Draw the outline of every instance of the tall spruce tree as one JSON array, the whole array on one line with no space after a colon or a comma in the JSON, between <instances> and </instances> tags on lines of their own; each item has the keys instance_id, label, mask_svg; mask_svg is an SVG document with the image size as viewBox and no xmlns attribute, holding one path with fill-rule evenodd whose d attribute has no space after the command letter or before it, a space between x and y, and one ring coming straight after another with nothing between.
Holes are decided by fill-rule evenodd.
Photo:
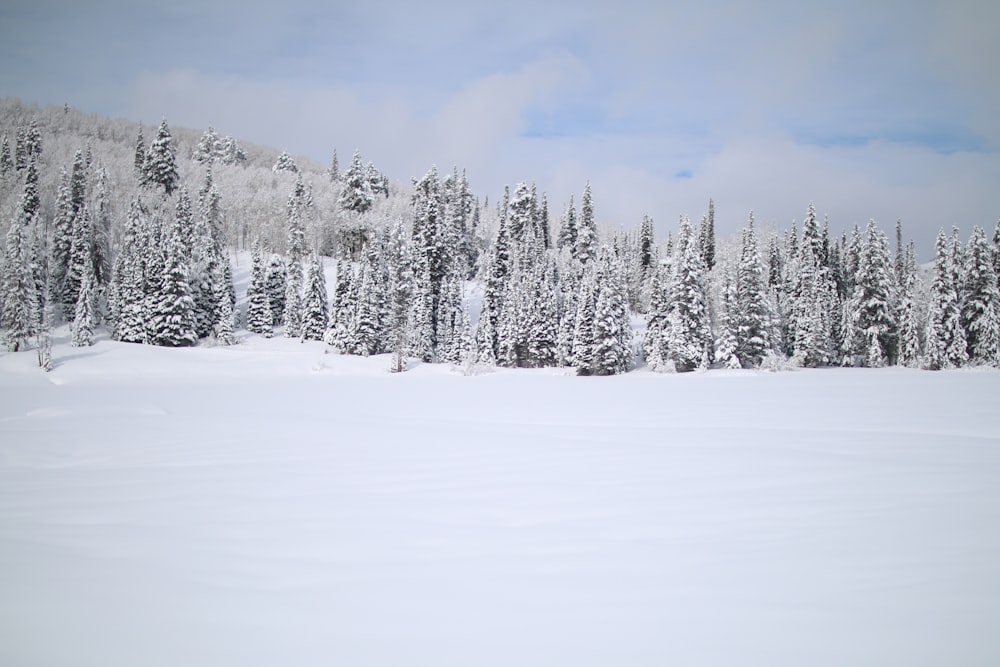
<instances>
[{"instance_id":1,"label":"tall spruce tree","mask_svg":"<svg viewBox=\"0 0 1000 667\"><path fill-rule=\"evenodd\" d=\"M270 309L270 302L266 287L265 272L259 238L254 240L252 247L252 254L251 274L246 296L248 305L247 310L246 327L249 332L260 334L267 338L273 336L273 319Z\"/></svg>"},{"instance_id":2,"label":"tall spruce tree","mask_svg":"<svg viewBox=\"0 0 1000 667\"><path fill-rule=\"evenodd\" d=\"M188 270L186 253L187 239L190 211L180 207L166 237L166 248L162 276L159 281L159 290L153 310L153 315L150 325L150 342L156 345L171 347L184 347L194 345L197 340L195 306L188 280Z\"/></svg>"},{"instance_id":3,"label":"tall spruce tree","mask_svg":"<svg viewBox=\"0 0 1000 667\"><path fill-rule=\"evenodd\" d=\"M967 343L964 330L961 324L961 312L958 286L955 281L956 272L952 266L953 256L948 238L941 229L936 239L933 278L930 291L928 319L925 340L925 366L933 371L963 365L967 360Z\"/></svg>"},{"instance_id":4,"label":"tall spruce tree","mask_svg":"<svg viewBox=\"0 0 1000 667\"><path fill-rule=\"evenodd\" d=\"M747 227L743 230L740 260L737 268L735 285L736 297L735 310L730 316L736 339L736 352L742 367L751 368L758 367L771 346L768 333L770 328L770 312L754 224L753 215L751 211Z\"/></svg>"},{"instance_id":5,"label":"tall spruce tree","mask_svg":"<svg viewBox=\"0 0 1000 667\"><path fill-rule=\"evenodd\" d=\"M0 322L6 327L5 342L9 350L13 352L26 348L33 332L37 329L40 315L38 311L39 298L34 278L31 273L30 250L27 242L33 218L25 212L26 198L22 197L20 208L7 233L6 238L0 298Z\"/></svg>"},{"instance_id":6,"label":"tall spruce tree","mask_svg":"<svg viewBox=\"0 0 1000 667\"><path fill-rule=\"evenodd\" d=\"M596 259L598 247L598 236L593 206L591 188L589 180L585 187L581 204L581 209L574 254L575 258L582 263L586 263L592 260Z\"/></svg>"},{"instance_id":7,"label":"tall spruce tree","mask_svg":"<svg viewBox=\"0 0 1000 667\"><path fill-rule=\"evenodd\" d=\"M307 270L303 306L302 328L301 339L322 341L327 325L327 313L328 309L326 285L322 265L318 256L314 255Z\"/></svg>"},{"instance_id":8,"label":"tall spruce tree","mask_svg":"<svg viewBox=\"0 0 1000 667\"><path fill-rule=\"evenodd\" d=\"M961 317L966 337L970 363L995 366L1000 365L1000 293L993 264L994 252L983 229L976 225L969 241L966 255L967 259Z\"/></svg>"},{"instance_id":9,"label":"tall spruce tree","mask_svg":"<svg viewBox=\"0 0 1000 667\"><path fill-rule=\"evenodd\" d=\"M159 127L155 138L146 153L143 168L141 184L156 189L162 189L166 196L171 196L178 186L179 182L175 152L172 144L173 139L164 117Z\"/></svg>"}]
</instances>

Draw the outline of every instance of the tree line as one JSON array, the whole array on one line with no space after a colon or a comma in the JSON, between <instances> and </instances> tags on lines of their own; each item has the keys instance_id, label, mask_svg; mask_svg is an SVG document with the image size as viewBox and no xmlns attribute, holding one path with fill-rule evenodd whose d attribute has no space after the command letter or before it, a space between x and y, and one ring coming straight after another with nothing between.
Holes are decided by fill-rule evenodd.
<instances>
[{"instance_id":1,"label":"tree line","mask_svg":"<svg viewBox=\"0 0 1000 667\"><path fill-rule=\"evenodd\" d=\"M165 119L147 145L140 126L133 148L95 154L89 143L59 168L49 205L39 182L46 138L34 119L0 139L0 178L9 213L0 288L0 320L8 350L38 348L40 365L51 365L51 326L69 321L73 345L90 345L99 326L115 341L186 347L208 338L221 345L237 342L236 331L323 341L342 354L391 354L391 370L405 370L407 358L465 366L570 367L584 375L615 375L644 364L661 371L794 365L907 366L932 369L1000 364L1000 222L991 238L978 226L964 244L957 231L939 233L932 267L918 266L913 245L904 243L901 223L895 226L895 249L875 222L834 239L809 204L801 229L761 232L751 214L738 237L716 241L714 201L697 226L684 216L665 241L657 243L649 215L633 230L600 230L589 183L583 189L579 209L571 198L557 220L550 220L547 198L529 183L518 183L491 206L473 195L466 175L456 168L443 176L434 167L404 190L356 153L342 173L334 150L329 169L301 168L287 152L278 153L268 171L231 137L221 139L212 127L179 153ZM265 216L248 204L247 183L262 183L269 170L271 191L287 188L282 204L268 203ZM244 295L235 293L231 257L241 238L251 246L250 280ZM54 133L53 141L65 145L68 136ZM331 264L332 283L327 285L325 262Z\"/></svg>"}]
</instances>

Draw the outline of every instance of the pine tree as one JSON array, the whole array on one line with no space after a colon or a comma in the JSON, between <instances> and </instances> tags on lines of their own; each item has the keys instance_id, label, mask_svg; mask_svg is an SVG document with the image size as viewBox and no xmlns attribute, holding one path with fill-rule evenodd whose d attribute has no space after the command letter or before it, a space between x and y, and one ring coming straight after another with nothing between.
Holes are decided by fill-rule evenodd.
<instances>
[{"instance_id":1,"label":"pine tree","mask_svg":"<svg viewBox=\"0 0 1000 667\"><path fill-rule=\"evenodd\" d=\"M275 173L282 172L300 173L296 163L286 151L282 151L279 155L271 170Z\"/></svg>"},{"instance_id":2,"label":"pine tree","mask_svg":"<svg viewBox=\"0 0 1000 667\"><path fill-rule=\"evenodd\" d=\"M93 270L95 278L95 285L99 288L108 285L111 279L112 267L112 254L111 250L112 230L111 209L107 170L102 168L98 172L93 211Z\"/></svg>"},{"instance_id":3,"label":"pine tree","mask_svg":"<svg viewBox=\"0 0 1000 667\"><path fill-rule=\"evenodd\" d=\"M273 334L273 318L270 309L270 302L266 288L265 279L265 273L259 239L252 244L252 259L250 280L247 290L247 298L248 306L246 324L247 330L252 333L262 334L266 338L270 338Z\"/></svg>"},{"instance_id":4,"label":"pine tree","mask_svg":"<svg viewBox=\"0 0 1000 667\"><path fill-rule=\"evenodd\" d=\"M575 208L572 195L569 203L561 218L560 230L557 239L557 247L561 249L566 248L573 250L574 254L576 245L578 232L577 228Z\"/></svg>"},{"instance_id":5,"label":"pine tree","mask_svg":"<svg viewBox=\"0 0 1000 667\"><path fill-rule=\"evenodd\" d=\"M900 291L899 326L900 330L899 351L899 364L911 367L918 367L921 357L921 324L918 303L918 295L920 291L920 281L917 270L914 247L912 241L907 248L900 269Z\"/></svg>"},{"instance_id":6,"label":"pine tree","mask_svg":"<svg viewBox=\"0 0 1000 667\"><path fill-rule=\"evenodd\" d=\"M138 183L142 184L145 177L146 169L146 149L141 122L138 129L137 139L135 145L133 165L134 173Z\"/></svg>"},{"instance_id":7,"label":"pine tree","mask_svg":"<svg viewBox=\"0 0 1000 667\"><path fill-rule=\"evenodd\" d=\"M628 310L624 292L624 280L619 271L613 266L611 254L606 247L601 252L602 275L599 281L599 292L595 308L594 323L594 340L591 365L593 375L610 375L625 372L629 368L631 347L631 333Z\"/></svg>"},{"instance_id":8,"label":"pine tree","mask_svg":"<svg viewBox=\"0 0 1000 667\"><path fill-rule=\"evenodd\" d=\"M885 236L876 226L874 221L869 221L861 249L853 296L846 307L854 316L853 337L845 342L848 351L863 358L866 366L871 367L894 363L897 355L898 327L895 310L895 280Z\"/></svg>"},{"instance_id":9,"label":"pine tree","mask_svg":"<svg viewBox=\"0 0 1000 667\"><path fill-rule=\"evenodd\" d=\"M716 260L716 244L714 222L715 215L714 202L711 198L709 201L708 213L702 220L699 230L698 243L702 261L707 271L711 271L714 268Z\"/></svg>"},{"instance_id":10,"label":"pine tree","mask_svg":"<svg viewBox=\"0 0 1000 667\"><path fill-rule=\"evenodd\" d=\"M343 187L338 202L342 209L358 213L363 213L371 208L373 200L370 184L363 166L360 151L355 151L350 165L343 178Z\"/></svg>"},{"instance_id":11,"label":"pine tree","mask_svg":"<svg viewBox=\"0 0 1000 667\"><path fill-rule=\"evenodd\" d=\"M94 278L91 270L87 270L83 277L78 296L72 327L72 334L71 345L75 347L89 346L93 344L94 329L96 324L96 315L94 285Z\"/></svg>"},{"instance_id":12,"label":"pine tree","mask_svg":"<svg viewBox=\"0 0 1000 667\"><path fill-rule=\"evenodd\" d=\"M5 254L2 278L2 292L0 292L0 321L6 326L5 343L10 351L15 352L26 347L39 320L38 306L39 300L34 279L31 273L29 249L27 245L27 237L33 219L25 213L25 198L22 197L21 206L6 235Z\"/></svg>"},{"instance_id":13,"label":"pine tree","mask_svg":"<svg viewBox=\"0 0 1000 667\"><path fill-rule=\"evenodd\" d=\"M715 358L728 369L738 369L742 368L737 351L737 336L736 329L733 323L738 316L738 301L735 283L730 275L726 271L722 293L722 305L719 324L719 333L715 348Z\"/></svg>"},{"instance_id":14,"label":"pine tree","mask_svg":"<svg viewBox=\"0 0 1000 667\"><path fill-rule=\"evenodd\" d=\"M166 239L167 244L162 276L159 282L159 291L155 301L150 329L150 342L156 345L171 347L184 347L194 345L197 340L195 306L188 281L188 268L186 263L185 240L187 222L183 219L186 214L181 211L175 218Z\"/></svg>"},{"instance_id":15,"label":"pine tree","mask_svg":"<svg viewBox=\"0 0 1000 667\"><path fill-rule=\"evenodd\" d=\"M119 252L115 260L108 295L108 314L112 337L118 341L141 343L146 341L145 325L152 315L146 309L145 294L146 272L142 257L143 239L147 213L140 199L136 198L129 207L128 217Z\"/></svg>"},{"instance_id":16,"label":"pine tree","mask_svg":"<svg viewBox=\"0 0 1000 667\"><path fill-rule=\"evenodd\" d=\"M216 341L221 345L227 346L234 345L236 341L234 333L234 311L232 302L229 297L228 293L224 290L218 291L218 309L220 314L218 322L216 326Z\"/></svg>"},{"instance_id":17,"label":"pine tree","mask_svg":"<svg viewBox=\"0 0 1000 667\"><path fill-rule=\"evenodd\" d=\"M673 284L672 306L668 316L669 328L668 348L670 357L678 371L689 371L704 365L705 361L711 362L712 340L707 300L704 285L704 270L690 223L686 217L681 220Z\"/></svg>"},{"instance_id":18,"label":"pine tree","mask_svg":"<svg viewBox=\"0 0 1000 667\"><path fill-rule=\"evenodd\" d=\"M752 212L751 211L747 228L743 230L741 255L737 270L735 287L736 295L735 310L730 316L736 339L736 353L742 367L753 368L758 367L771 346L768 333L770 328L768 303L763 274L763 266L760 260Z\"/></svg>"},{"instance_id":19,"label":"pine tree","mask_svg":"<svg viewBox=\"0 0 1000 667\"><path fill-rule=\"evenodd\" d=\"M287 269L280 255L275 253L271 256L265 272L265 288L267 292L274 325L279 325L283 323L287 284Z\"/></svg>"},{"instance_id":20,"label":"pine tree","mask_svg":"<svg viewBox=\"0 0 1000 667\"><path fill-rule=\"evenodd\" d=\"M598 243L598 236L593 207L590 183L588 182L585 187L581 207L581 211L574 256L582 263L586 263L596 258Z\"/></svg>"},{"instance_id":21,"label":"pine tree","mask_svg":"<svg viewBox=\"0 0 1000 667\"><path fill-rule=\"evenodd\" d=\"M927 330L925 339L925 364L929 369L934 370L964 365L967 359L965 331L961 325L961 311L955 270L952 265L954 257L948 240L942 229L937 236L933 278L931 286Z\"/></svg>"},{"instance_id":22,"label":"pine tree","mask_svg":"<svg viewBox=\"0 0 1000 667\"><path fill-rule=\"evenodd\" d=\"M146 154L143 171L142 185L154 188L162 188L165 195L170 197L179 185L179 179L175 154L172 144L173 140L165 119L163 119L158 129L157 135L151 144Z\"/></svg>"},{"instance_id":23,"label":"pine tree","mask_svg":"<svg viewBox=\"0 0 1000 667\"><path fill-rule=\"evenodd\" d=\"M335 148L332 153L331 165L328 172L331 183L336 183L341 180L341 176L339 168L337 153Z\"/></svg>"},{"instance_id":24,"label":"pine tree","mask_svg":"<svg viewBox=\"0 0 1000 667\"><path fill-rule=\"evenodd\" d=\"M301 335L302 341L311 340L322 341L327 325L327 314L328 310L327 293L323 269L318 256L314 256L308 267L303 304L302 331Z\"/></svg>"},{"instance_id":25,"label":"pine tree","mask_svg":"<svg viewBox=\"0 0 1000 667\"><path fill-rule=\"evenodd\" d=\"M962 322L966 336L970 363L996 366L1000 364L1000 293L993 264L993 250L983 229L976 225L968 244L967 255L967 267L964 284L964 298L962 302Z\"/></svg>"},{"instance_id":26,"label":"pine tree","mask_svg":"<svg viewBox=\"0 0 1000 667\"><path fill-rule=\"evenodd\" d=\"M596 336L595 332L598 302L600 294L600 290L595 262L590 262L586 268L580 287L577 303L571 360L579 375L590 375L593 369L594 351Z\"/></svg>"},{"instance_id":27,"label":"pine tree","mask_svg":"<svg viewBox=\"0 0 1000 667\"><path fill-rule=\"evenodd\" d=\"M6 176L14 171L14 164L12 156L8 134L5 132L0 140L0 176Z\"/></svg>"},{"instance_id":28,"label":"pine tree","mask_svg":"<svg viewBox=\"0 0 1000 667\"><path fill-rule=\"evenodd\" d=\"M406 367L405 345L406 339L406 326L412 287L412 277L406 242L402 223L397 220L390 232L387 248L389 304L387 330L390 351L394 354L390 370L394 372L403 372Z\"/></svg>"},{"instance_id":29,"label":"pine tree","mask_svg":"<svg viewBox=\"0 0 1000 667\"><path fill-rule=\"evenodd\" d=\"M210 163L222 157L223 151L223 145L221 140L213 127L209 126L198 142L192 156L193 160L200 163Z\"/></svg>"},{"instance_id":30,"label":"pine tree","mask_svg":"<svg viewBox=\"0 0 1000 667\"><path fill-rule=\"evenodd\" d=\"M225 136L222 141L221 158L222 163L226 165L239 165L247 161L247 157L243 149L234 138L230 136Z\"/></svg>"},{"instance_id":31,"label":"pine tree","mask_svg":"<svg viewBox=\"0 0 1000 667\"><path fill-rule=\"evenodd\" d=\"M61 301L67 307L67 314L74 311L78 300L78 295L85 276L93 274L94 265L93 230L89 209L85 207L75 216L73 225L71 251L64 281Z\"/></svg>"},{"instance_id":32,"label":"pine tree","mask_svg":"<svg viewBox=\"0 0 1000 667\"><path fill-rule=\"evenodd\" d=\"M288 338L298 337L302 336L302 290L304 279L302 264L300 259L291 259L287 267L283 314L284 336Z\"/></svg>"}]
</instances>

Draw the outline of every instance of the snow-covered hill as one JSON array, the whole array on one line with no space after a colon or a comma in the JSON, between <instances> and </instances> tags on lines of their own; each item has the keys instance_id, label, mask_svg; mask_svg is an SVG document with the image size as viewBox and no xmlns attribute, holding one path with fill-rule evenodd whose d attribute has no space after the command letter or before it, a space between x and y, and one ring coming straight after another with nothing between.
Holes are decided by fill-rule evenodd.
<instances>
[{"instance_id":1,"label":"snow-covered hill","mask_svg":"<svg viewBox=\"0 0 1000 667\"><path fill-rule=\"evenodd\" d=\"M640 371L608 378L579 378L558 370L501 370L468 377L436 364L389 375L389 358L327 355L322 344L248 336L240 346L178 350L101 341L92 348L72 348L57 342L51 374L36 369L34 352L0 354L0 664L89 666L552 665L1000 665L1000 410L1000 372L828 369L775 373L717 370L702 374L662 375Z\"/></svg>"}]
</instances>

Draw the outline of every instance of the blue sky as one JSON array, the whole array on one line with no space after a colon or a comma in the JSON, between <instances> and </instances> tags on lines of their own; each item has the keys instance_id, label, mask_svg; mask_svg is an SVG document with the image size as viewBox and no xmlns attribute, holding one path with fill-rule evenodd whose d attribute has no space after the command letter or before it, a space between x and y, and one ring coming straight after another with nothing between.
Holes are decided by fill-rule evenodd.
<instances>
[{"instance_id":1,"label":"blue sky","mask_svg":"<svg viewBox=\"0 0 1000 667\"><path fill-rule=\"evenodd\" d=\"M433 165L466 167L474 190L495 200L505 184L534 180L548 194L552 217L591 180L598 220L631 227L648 211L663 236L684 213L698 220L714 197L720 232L736 230L753 208L757 222L783 227L802 218L811 200L837 231L873 218L889 231L899 217L926 255L938 228L959 225L965 238L975 223L992 230L1000 214L1000 77L1000 4L986 0L935 2L593 2L421 3L385 2L172 2L7 0L0 9L0 94L154 123L164 116L173 124L202 128L213 124L220 132L328 162L335 147L344 162L356 147L394 179L405 181Z\"/></svg>"}]
</instances>

